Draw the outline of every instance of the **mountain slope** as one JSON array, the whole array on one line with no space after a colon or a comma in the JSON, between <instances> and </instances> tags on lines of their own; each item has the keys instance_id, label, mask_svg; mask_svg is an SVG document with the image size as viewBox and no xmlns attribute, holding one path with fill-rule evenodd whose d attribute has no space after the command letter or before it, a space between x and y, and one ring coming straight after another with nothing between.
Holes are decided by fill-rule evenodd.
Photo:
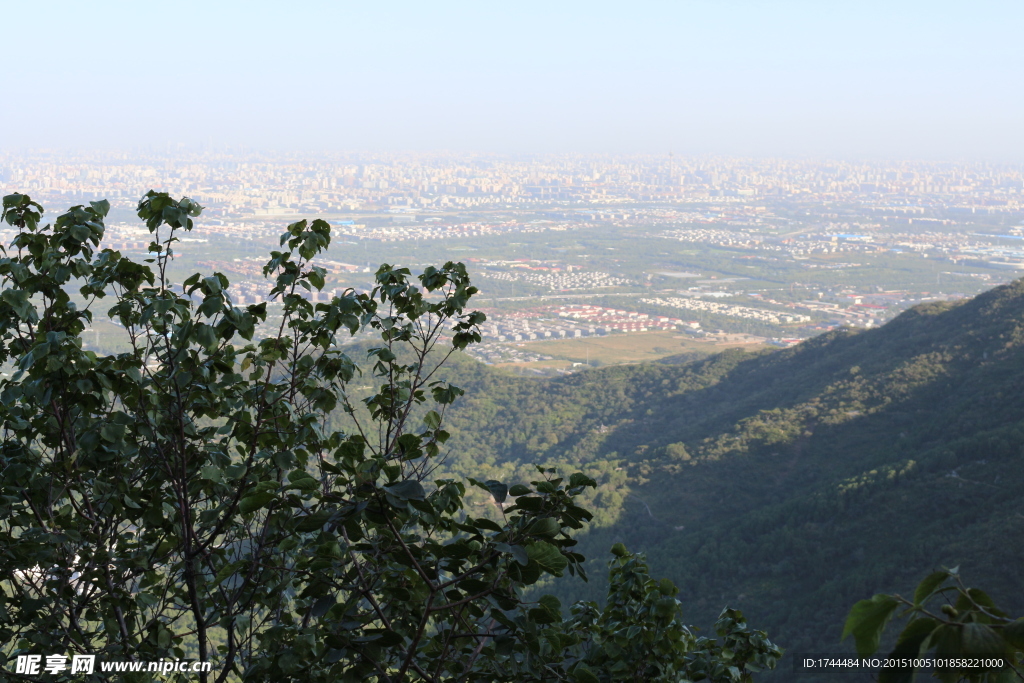
<instances>
[{"instance_id":1,"label":"mountain slope","mask_svg":"<svg viewBox=\"0 0 1024 683\"><path fill-rule=\"evenodd\" d=\"M986 587L1009 608L1024 612L1024 509L1024 282L1017 281L960 304L931 304L911 309L881 329L833 333L775 353L730 352L686 365L648 365L600 369L552 381L522 380L461 363L454 370L468 394L450 422L455 440L450 465L465 474L494 476L511 482L530 477L529 462L587 468L602 484L592 504L600 510L597 527L584 538L584 552L598 559L618 539L649 554L655 572L675 579L694 623L710 623L724 604L740 608L792 652L835 652L845 610L855 601L879 591L905 591L934 566L960 564L968 582Z\"/></svg>"}]
</instances>

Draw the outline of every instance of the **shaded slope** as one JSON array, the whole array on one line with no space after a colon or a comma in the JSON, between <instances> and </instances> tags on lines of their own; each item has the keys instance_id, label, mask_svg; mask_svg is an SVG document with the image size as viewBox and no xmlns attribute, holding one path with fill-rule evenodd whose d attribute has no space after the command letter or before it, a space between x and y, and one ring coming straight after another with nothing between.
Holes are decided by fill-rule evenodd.
<instances>
[{"instance_id":1,"label":"shaded slope","mask_svg":"<svg viewBox=\"0 0 1024 683\"><path fill-rule=\"evenodd\" d=\"M599 556L618 539L649 553L654 570L678 581L694 622L710 623L724 603L742 608L793 651L835 652L842 619L852 602L878 591L905 591L933 566L961 564L969 582L986 587L1011 609L1024 612L1024 509L1024 283L1015 282L958 305L938 304L916 307L878 330L828 334L791 349L755 355L733 352L681 366L655 364L593 371L554 381L525 381L462 365L458 370L470 392L451 423L458 439L453 464L466 473L493 472L508 480L530 476L523 464L533 461L587 466L603 484L596 500L603 528L591 532L584 542L587 555Z\"/></svg>"}]
</instances>

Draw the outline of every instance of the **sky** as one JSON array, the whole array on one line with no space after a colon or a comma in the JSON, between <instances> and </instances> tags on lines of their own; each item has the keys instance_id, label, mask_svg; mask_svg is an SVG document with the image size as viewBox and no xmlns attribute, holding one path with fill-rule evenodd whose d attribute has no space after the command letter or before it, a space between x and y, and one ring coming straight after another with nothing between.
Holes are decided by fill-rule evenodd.
<instances>
[{"instance_id":1,"label":"sky","mask_svg":"<svg viewBox=\"0 0 1024 683\"><path fill-rule=\"evenodd\" d=\"M4 5L0 44L3 102L0 106L0 149L132 149L173 145L279 151L435 151L498 153L662 153L792 157L958 159L1024 162L1024 2L1017 0L955 2L903 0L670 0L466 2L397 0L141 2L35 0Z\"/></svg>"}]
</instances>

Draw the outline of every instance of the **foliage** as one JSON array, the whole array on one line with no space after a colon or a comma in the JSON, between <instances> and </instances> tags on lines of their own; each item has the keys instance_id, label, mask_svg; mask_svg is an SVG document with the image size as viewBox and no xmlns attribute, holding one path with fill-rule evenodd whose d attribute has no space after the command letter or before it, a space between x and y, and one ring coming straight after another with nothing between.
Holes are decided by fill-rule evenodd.
<instances>
[{"instance_id":1,"label":"foliage","mask_svg":"<svg viewBox=\"0 0 1024 683\"><path fill-rule=\"evenodd\" d=\"M640 562L621 553L612 605L599 615L594 606L576 607L574 621L564 626L556 598L523 603L523 591L545 576L584 575L573 537L592 516L576 500L597 482L580 472L564 480L551 468L535 467L530 484L469 480L485 494L491 513L475 518L466 506L467 486L439 471L450 436L445 427L450 407L463 392L438 374L454 352L478 340L482 314L465 310L474 293L463 265L450 262L414 277L408 269L380 266L372 290L313 304L305 293L324 287L324 270L314 260L331 242L327 222L291 224L264 269L284 313L275 334L257 340L256 326L267 319L267 305L232 306L224 274L193 275L177 286L167 275L175 244L203 209L193 201L150 191L137 208L152 235L148 259L138 264L110 249L99 250L107 202L74 207L49 226L40 226L42 207L23 194L4 197L3 218L18 234L0 262L0 358L14 373L0 381L0 577L0 653L8 659L24 653L93 653L106 660L200 659L218 667L200 680L292 681L581 680L584 662L602 666L599 649L621 639L620 625L641 629L645 646L623 659L631 680L647 680L679 669L681 656L705 663L726 660L743 675L778 655L767 642L749 637L738 614L729 612L727 642L748 643L752 652L693 640L675 618L674 586L650 583ZM105 357L84 349L82 339L100 299L113 298L108 314L126 330L130 350ZM366 352L368 371L338 348L342 338L367 327L381 340ZM78 306L68 293L76 285L86 302ZM375 387L365 396L357 389L368 377ZM653 648L669 669L646 659Z\"/></svg>"},{"instance_id":2,"label":"foliage","mask_svg":"<svg viewBox=\"0 0 1024 683\"><path fill-rule=\"evenodd\" d=\"M579 667L591 672L595 680L606 681L707 681L711 683L742 683L752 681L755 673L774 668L783 651L769 641L764 632L749 629L740 611L725 608L714 627L720 639L692 636L692 629L679 621L681 606L676 597L679 589L668 579L655 580L650 578L645 558L628 552L622 544L616 544L611 551L615 557L610 563L610 585L605 607L601 610L594 602L574 605L570 631L581 629L587 633ZM577 672L578 680L586 679Z\"/></svg>"},{"instance_id":3,"label":"foliage","mask_svg":"<svg viewBox=\"0 0 1024 683\"><path fill-rule=\"evenodd\" d=\"M881 669L879 683L899 683L913 680L919 670L932 668L915 664L928 659L952 661L951 665L933 667L933 677L945 682L998 683L1021 680L1024 675L1024 617L1014 620L1001 610L983 590L966 587L957 568L931 573L919 584L911 600L898 595L880 594L855 604L846 621L843 637L853 635L859 655L865 657L874 654L878 649L883 632L898 609L905 608L900 616L909 618L887 659L894 661L907 660L908 665ZM931 603L940 603L937 610Z\"/></svg>"},{"instance_id":4,"label":"foliage","mask_svg":"<svg viewBox=\"0 0 1024 683\"><path fill-rule=\"evenodd\" d=\"M837 652L843 621L852 603L878 590L907 591L932 567L967 563L997 602L1013 614L1024 610L1019 568L1024 560L1024 545L1006 541L1024 534L1024 515L1014 512L1024 491L1024 301L1024 281L1018 280L968 301L917 306L878 330L831 332L786 350L757 354L731 351L684 365L651 364L602 368L548 381L525 381L476 364L458 363L452 366L467 396L451 413L453 453L446 466L457 472L484 465L492 478L516 479L529 462L583 469L598 485L583 495L596 517L579 546L594 577L606 547L628 537L631 550L645 551L653 572L677 583L690 623L711 624L725 602L736 606L794 652ZM587 585L556 583L549 589L565 603L601 597L605 587L600 579Z\"/></svg>"},{"instance_id":5,"label":"foliage","mask_svg":"<svg viewBox=\"0 0 1024 683\"><path fill-rule=\"evenodd\" d=\"M740 612L725 608L715 626L719 638L695 637L692 628L680 621L681 605L676 596L679 589L668 579L651 579L644 556L631 553L620 543L612 547L608 594L603 608L594 602L579 602L571 606L570 616L563 620L560 603L553 595L540 596L535 607L517 618L521 629L535 635L530 648L515 652L506 638L484 648L491 669L484 671L483 680L499 680L509 675L516 681L566 680L581 683L598 683L656 681L726 683L749 683L759 671L774 668L783 652L761 631L751 631Z\"/></svg>"}]
</instances>

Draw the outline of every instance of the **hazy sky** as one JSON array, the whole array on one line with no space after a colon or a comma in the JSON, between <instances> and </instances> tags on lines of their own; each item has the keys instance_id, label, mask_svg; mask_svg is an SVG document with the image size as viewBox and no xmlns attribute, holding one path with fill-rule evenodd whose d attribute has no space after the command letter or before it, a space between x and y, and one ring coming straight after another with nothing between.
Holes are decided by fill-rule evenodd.
<instances>
[{"instance_id":1,"label":"hazy sky","mask_svg":"<svg viewBox=\"0 0 1024 683\"><path fill-rule=\"evenodd\" d=\"M0 44L3 102L0 106L0 148L51 147L120 148L181 142L296 150L470 150L486 152L661 152L804 156L1024 159L1024 4L1021 0L948 2L820 0L528 1L400 1L159 2L154 0L53 2L35 0L3 4Z\"/></svg>"}]
</instances>

